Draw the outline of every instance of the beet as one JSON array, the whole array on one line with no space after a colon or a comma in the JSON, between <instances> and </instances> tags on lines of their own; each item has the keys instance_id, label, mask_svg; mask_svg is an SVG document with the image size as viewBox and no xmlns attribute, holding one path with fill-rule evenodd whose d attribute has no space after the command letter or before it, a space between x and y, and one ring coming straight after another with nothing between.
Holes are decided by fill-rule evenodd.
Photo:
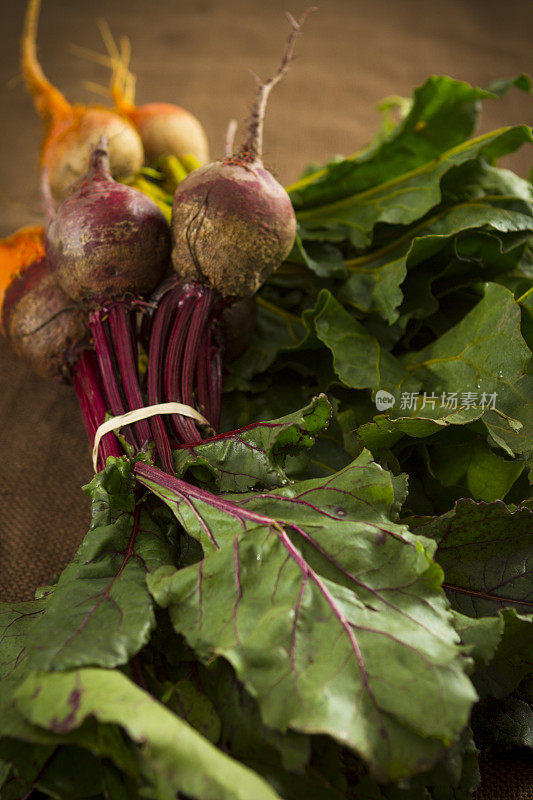
<instances>
[{"instance_id":1,"label":"beet","mask_svg":"<svg viewBox=\"0 0 533 800\"><path fill-rule=\"evenodd\" d=\"M91 150L104 135L109 142L110 175L117 178L128 176L137 172L143 164L144 152L140 136L130 122L109 109L97 107L79 108L75 106L67 120L56 122L44 141L41 160L41 164L50 188L50 192L55 202L59 203L68 195L74 184L87 171Z\"/></svg>"},{"instance_id":2,"label":"beet","mask_svg":"<svg viewBox=\"0 0 533 800\"><path fill-rule=\"evenodd\" d=\"M183 180L176 191L172 217L173 240L172 261L174 268L183 281L198 281L218 290L222 296L244 297L254 294L292 249L296 231L296 220L290 199L283 188L258 160L247 164L229 160L216 162L196 170Z\"/></svg>"},{"instance_id":3,"label":"beet","mask_svg":"<svg viewBox=\"0 0 533 800\"><path fill-rule=\"evenodd\" d=\"M170 252L170 231L164 216L155 203L138 190L118 183L111 177L106 143L103 139L92 152L88 172L73 188L71 193L58 208L46 232L46 251L48 260L60 286L73 299L98 305L103 298L107 301L149 292L158 284L167 269Z\"/></svg>"},{"instance_id":4,"label":"beet","mask_svg":"<svg viewBox=\"0 0 533 800\"><path fill-rule=\"evenodd\" d=\"M2 328L16 355L27 363L30 368L39 375L47 378L58 377L69 381L72 367L80 353L80 346L88 338L86 310L72 303L71 299L58 285L44 257L31 263L17 276L12 280L5 293L2 309Z\"/></svg>"},{"instance_id":5,"label":"beet","mask_svg":"<svg viewBox=\"0 0 533 800\"><path fill-rule=\"evenodd\" d=\"M110 163L113 176L120 177L129 175L139 170L143 162L144 152L140 136L130 121L108 108L97 106L72 105L46 77L37 58L36 42L40 0L28 0L21 46L21 67L28 88L34 100L34 105L46 124L46 132L41 149L42 184L46 209L52 208L65 197L73 184L86 172L91 148L105 135L110 142Z\"/></svg>"},{"instance_id":6,"label":"beet","mask_svg":"<svg viewBox=\"0 0 533 800\"><path fill-rule=\"evenodd\" d=\"M215 290L223 297L246 297L254 294L273 271L277 269L292 249L296 232L296 219L289 196L262 164L262 139L264 118L268 94L285 73L291 60L295 40L307 12L298 23L288 14L292 30L277 74L264 83L258 80L257 94L249 123L246 141L237 152L190 173L179 185L175 194L172 216L173 249L172 260L174 269L184 282L197 281Z\"/></svg>"},{"instance_id":7,"label":"beet","mask_svg":"<svg viewBox=\"0 0 533 800\"><path fill-rule=\"evenodd\" d=\"M233 303L225 308L222 313L220 323L224 362L230 363L238 358L247 348L255 325L257 306L255 297L251 296Z\"/></svg>"}]
</instances>

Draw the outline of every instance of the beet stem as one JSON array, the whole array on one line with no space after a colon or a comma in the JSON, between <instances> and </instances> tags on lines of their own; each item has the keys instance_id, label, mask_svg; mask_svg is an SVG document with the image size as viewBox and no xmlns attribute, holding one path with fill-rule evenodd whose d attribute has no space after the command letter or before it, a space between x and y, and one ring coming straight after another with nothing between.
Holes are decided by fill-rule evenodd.
<instances>
[{"instance_id":1,"label":"beet stem","mask_svg":"<svg viewBox=\"0 0 533 800\"><path fill-rule=\"evenodd\" d=\"M168 331L174 307L182 292L181 286L169 291L162 299L152 322L149 347L147 377L147 392L149 405L155 405L161 403L160 388L161 369L163 362L163 358L167 343ZM151 425L157 452L159 456L164 470L170 474L174 474L174 468L170 443L164 421L161 416L151 418Z\"/></svg>"},{"instance_id":2,"label":"beet stem","mask_svg":"<svg viewBox=\"0 0 533 800\"><path fill-rule=\"evenodd\" d=\"M183 396L183 389L181 380L182 366L184 362L186 343L190 333L190 328L195 307L198 302L198 295L196 291L192 291L181 298L175 311L175 317L168 343L163 371L164 377L165 397L168 402L186 402ZM192 421L179 415L172 415L170 420L179 441L183 443L200 438L196 428Z\"/></svg>"},{"instance_id":3,"label":"beet stem","mask_svg":"<svg viewBox=\"0 0 533 800\"><path fill-rule=\"evenodd\" d=\"M216 346L212 349L209 359L209 390L211 402L211 415L207 417L210 421L214 430L218 432L220 425L221 404L222 392L222 356L220 348Z\"/></svg>"},{"instance_id":4,"label":"beet stem","mask_svg":"<svg viewBox=\"0 0 533 800\"><path fill-rule=\"evenodd\" d=\"M109 311L109 320L112 339L126 396L130 410L144 407L144 402L140 388L138 372L138 363L134 323L134 312L128 311L123 304L118 304ZM145 418L133 424L142 448L152 439L151 427Z\"/></svg>"},{"instance_id":5,"label":"beet stem","mask_svg":"<svg viewBox=\"0 0 533 800\"><path fill-rule=\"evenodd\" d=\"M74 384L83 420L91 447L93 446L96 432L99 427L105 420L107 405L95 354L90 351L83 351L76 363L74 369ZM106 461L109 456L119 457L123 454L114 433L108 433L101 439L99 455L98 468L102 469L105 465Z\"/></svg>"},{"instance_id":6,"label":"beet stem","mask_svg":"<svg viewBox=\"0 0 533 800\"><path fill-rule=\"evenodd\" d=\"M198 405L200 411L213 425L211 405L211 393L212 389L211 384L210 356L211 350L211 331L208 327L203 333L199 348L197 364L197 385Z\"/></svg>"},{"instance_id":7,"label":"beet stem","mask_svg":"<svg viewBox=\"0 0 533 800\"><path fill-rule=\"evenodd\" d=\"M116 417L126 412L125 404L122 398L120 386L118 382L110 346L109 337L102 316L106 312L99 308L91 314L89 324L93 337L95 350L99 365L103 383L111 411ZM125 428L124 433L125 440L137 450L139 449L134 435L130 428Z\"/></svg>"},{"instance_id":8,"label":"beet stem","mask_svg":"<svg viewBox=\"0 0 533 800\"><path fill-rule=\"evenodd\" d=\"M195 401L194 394L194 378L197 372L197 365L201 338L209 321L214 301L214 291L210 288L202 287L202 291L194 309L186 341L181 372L181 388L182 400L186 405L194 406ZM183 420L191 430L192 439L197 439L199 434L195 424L190 420Z\"/></svg>"},{"instance_id":9,"label":"beet stem","mask_svg":"<svg viewBox=\"0 0 533 800\"><path fill-rule=\"evenodd\" d=\"M316 9L312 7L306 10L298 22L290 13L286 13L291 29L280 64L276 73L264 83L257 75L254 75L257 84L256 95L247 131L247 138L237 154L237 158L242 157L246 160L252 159L262 161L263 129L267 102L271 90L281 79L287 71L292 58L296 39L302 25L309 14Z\"/></svg>"}]
</instances>

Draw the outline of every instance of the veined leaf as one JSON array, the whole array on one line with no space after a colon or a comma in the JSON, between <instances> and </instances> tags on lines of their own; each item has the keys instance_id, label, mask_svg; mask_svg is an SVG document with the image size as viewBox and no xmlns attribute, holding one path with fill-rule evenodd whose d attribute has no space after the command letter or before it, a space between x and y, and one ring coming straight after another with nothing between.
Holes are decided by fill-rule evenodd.
<instances>
[{"instance_id":1,"label":"veined leaf","mask_svg":"<svg viewBox=\"0 0 533 800\"><path fill-rule=\"evenodd\" d=\"M86 489L92 498L92 521L89 531L72 562L63 572L44 612L28 634L26 646L32 668L55 670L94 664L109 666L124 664L146 643L155 624L153 603L146 587L146 574L159 566L173 562L173 548L166 534L172 518L137 502L130 462L124 458L110 460L105 470L98 474Z\"/></svg>"},{"instance_id":2,"label":"veined leaf","mask_svg":"<svg viewBox=\"0 0 533 800\"><path fill-rule=\"evenodd\" d=\"M408 373L397 359L383 348L375 337L338 302L328 290L322 290L318 296L315 308L304 313L306 324L315 331L318 339L324 343L332 353L335 372L346 386L354 388L391 389L404 382L411 384Z\"/></svg>"},{"instance_id":3,"label":"veined leaf","mask_svg":"<svg viewBox=\"0 0 533 800\"><path fill-rule=\"evenodd\" d=\"M423 85L415 89L410 112L390 134L369 150L341 161L329 164L326 169L316 173L288 188L296 209L321 205L360 192L425 164L471 136L477 121L480 100L492 96L489 92L452 79L446 76L430 76Z\"/></svg>"},{"instance_id":4,"label":"veined leaf","mask_svg":"<svg viewBox=\"0 0 533 800\"><path fill-rule=\"evenodd\" d=\"M271 488L288 483L284 468L286 458L314 445L316 435L327 426L331 416L331 407L325 395L315 398L304 408L276 420L253 424L241 429L217 436L198 445L185 445L174 451L174 462L177 475L184 478L188 470L203 483L214 483L217 491L247 491L254 488Z\"/></svg>"},{"instance_id":5,"label":"veined leaf","mask_svg":"<svg viewBox=\"0 0 533 800\"><path fill-rule=\"evenodd\" d=\"M520 325L520 309L509 290L495 283L487 283L484 288L484 297L460 322L423 350L404 357L404 366L411 377L419 380L425 391L434 397L433 410L428 406L422 411L418 403L413 415L436 418L449 415L449 408L438 399L444 394L456 393L458 407L465 406L471 410L484 412L482 418L494 441L512 455L530 451L533 445L531 436L533 415L532 395L528 393L533 376L528 374L532 361L532 355L521 334ZM464 400L465 395L470 397L471 403Z\"/></svg>"},{"instance_id":6,"label":"veined leaf","mask_svg":"<svg viewBox=\"0 0 533 800\"><path fill-rule=\"evenodd\" d=\"M243 355L230 365L230 374L226 380L225 387L226 391L241 389L247 390L251 388L250 380L253 376L266 370L272 363L280 350L287 349L299 344L306 336L307 332L303 323L299 317L259 297L257 308L256 324L248 348Z\"/></svg>"},{"instance_id":7,"label":"veined leaf","mask_svg":"<svg viewBox=\"0 0 533 800\"><path fill-rule=\"evenodd\" d=\"M257 699L265 723L274 728L327 733L357 751L380 779L405 777L431 765L464 727L474 696L440 588L440 574L422 545L422 540L389 520L396 500L392 476L374 464L365 452L355 462L328 479L304 481L274 492L215 496L170 477L146 464L136 464L136 477L171 507L188 532L202 543L206 556L200 563L181 570L162 568L147 580L157 602L169 607L173 624L204 661L219 653L232 663L249 692Z\"/></svg>"},{"instance_id":8,"label":"veined leaf","mask_svg":"<svg viewBox=\"0 0 533 800\"><path fill-rule=\"evenodd\" d=\"M526 748L533 749L533 709L530 703L520 697L512 695L502 700L489 699L481 702L475 707L472 722L479 747L484 749L505 750L509 748Z\"/></svg>"},{"instance_id":9,"label":"veined leaf","mask_svg":"<svg viewBox=\"0 0 533 800\"><path fill-rule=\"evenodd\" d=\"M388 246L382 250L345 262L351 274L339 293L340 300L351 304L365 313L376 311L391 324L400 316L399 308L403 300L403 293L400 288L409 269L432 257L450 243L458 233L471 229L486 228L501 232L533 230L533 218L522 213L503 209L489 203L487 199L483 198L476 202L471 201L447 208L407 232L394 247Z\"/></svg>"},{"instance_id":10,"label":"veined leaf","mask_svg":"<svg viewBox=\"0 0 533 800\"><path fill-rule=\"evenodd\" d=\"M533 553L533 512L524 506L511 511L503 502L479 503L466 499L457 502L453 510L417 528L419 532L434 539L437 543L436 559L445 571L445 588L454 608L464 614L475 617L493 615L501 608L508 606L521 613L531 612L533 608L533 593L529 563Z\"/></svg>"},{"instance_id":11,"label":"veined leaf","mask_svg":"<svg viewBox=\"0 0 533 800\"><path fill-rule=\"evenodd\" d=\"M440 184L443 177L453 168L482 156L490 161L515 150L522 144L533 140L530 128L525 125L512 128L503 128L460 144L435 159L410 171L405 170L397 177L389 177L383 182L335 201L297 211L297 217L300 227L300 235L304 241L308 231L311 237L316 237L319 230L321 240L336 242L346 239L356 248L366 248L370 243L374 226L379 222L383 223L407 225L418 219L440 203L442 198Z\"/></svg>"}]
</instances>

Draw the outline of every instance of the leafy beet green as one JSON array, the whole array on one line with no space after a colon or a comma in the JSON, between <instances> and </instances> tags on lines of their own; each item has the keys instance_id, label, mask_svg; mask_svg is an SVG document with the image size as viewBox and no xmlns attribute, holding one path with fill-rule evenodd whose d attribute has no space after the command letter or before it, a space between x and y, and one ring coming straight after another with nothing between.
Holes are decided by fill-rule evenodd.
<instances>
[{"instance_id":1,"label":"leafy beet green","mask_svg":"<svg viewBox=\"0 0 533 800\"><path fill-rule=\"evenodd\" d=\"M437 543L436 560L444 568L447 592L455 608L468 616L481 617L494 614L502 607L509 606L519 613L530 613L533 606L533 599L527 563L533 549L533 512L527 508L508 509L503 502L479 503L464 499L458 502L452 511L416 529L419 533L434 539Z\"/></svg>"},{"instance_id":2,"label":"leafy beet green","mask_svg":"<svg viewBox=\"0 0 533 800\"><path fill-rule=\"evenodd\" d=\"M178 717L119 672L95 668L86 668L73 671L30 674L17 690L15 701L22 712L36 725L43 729L66 734L79 728L87 718L93 717L102 723L121 725L132 741L143 745L143 756L154 775L159 796L173 797L178 790L206 800L249 800L250 796L262 800L274 800L279 797L262 779L218 750Z\"/></svg>"},{"instance_id":3,"label":"leafy beet green","mask_svg":"<svg viewBox=\"0 0 533 800\"><path fill-rule=\"evenodd\" d=\"M70 565L63 571L46 608L27 636L26 651L32 668L56 670L91 665L111 667L126 663L148 640L155 623L153 605L146 587L145 575L163 564L171 563L175 557L176 537L172 540L173 527L171 518L149 504L136 502L131 464L126 458L110 459L105 470L98 474L85 489L92 499L92 519L89 531Z\"/></svg>"},{"instance_id":4,"label":"leafy beet green","mask_svg":"<svg viewBox=\"0 0 533 800\"><path fill-rule=\"evenodd\" d=\"M389 520L396 498L391 476L364 455L331 478L295 483L276 492L215 496L168 477L145 464L136 465L136 476L171 507L189 534L200 540L206 556L198 564L179 570L164 566L147 580L158 603L169 608L174 626L205 661L217 653L228 659L251 694L257 698L265 723L274 728L328 733L361 754L377 777L399 779L428 767L440 756L442 742L457 737L465 724L474 696L440 590L440 576L419 539ZM385 665L395 663L393 673Z\"/></svg>"},{"instance_id":5,"label":"leafy beet green","mask_svg":"<svg viewBox=\"0 0 533 800\"><path fill-rule=\"evenodd\" d=\"M202 443L182 446L174 452L175 473L181 477L192 476L201 482L214 484L217 490L238 492L258 488L273 488L288 482L284 469L286 459L303 449L309 449L315 442L315 435L323 431L331 416L331 406L324 395L313 399L306 408L294 412L278 420L265 421L215 437Z\"/></svg>"}]
</instances>

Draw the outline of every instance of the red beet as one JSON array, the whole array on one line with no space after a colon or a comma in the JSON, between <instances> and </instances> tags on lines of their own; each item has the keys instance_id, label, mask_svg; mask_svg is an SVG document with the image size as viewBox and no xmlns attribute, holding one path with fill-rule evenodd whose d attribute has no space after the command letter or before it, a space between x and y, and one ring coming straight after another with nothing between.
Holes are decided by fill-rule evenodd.
<instances>
[{"instance_id":1,"label":"red beet","mask_svg":"<svg viewBox=\"0 0 533 800\"><path fill-rule=\"evenodd\" d=\"M2 328L14 351L35 372L45 378L58 377L68 381L73 364L79 356L81 343L88 338L86 311L74 304L58 285L44 257L26 266L11 282L5 293L2 309Z\"/></svg>"},{"instance_id":2,"label":"red beet","mask_svg":"<svg viewBox=\"0 0 533 800\"><path fill-rule=\"evenodd\" d=\"M247 165L236 161L218 161L194 171L179 186L175 195L172 220L174 242L172 257L173 267L184 281L198 281L218 290L222 296L246 297L255 293L273 271L277 269L292 248L296 231L296 222L290 199L283 188L258 160Z\"/></svg>"},{"instance_id":3,"label":"red beet","mask_svg":"<svg viewBox=\"0 0 533 800\"><path fill-rule=\"evenodd\" d=\"M46 232L46 251L49 262L58 282L67 294L75 300L97 304L102 300L121 299L130 294L143 294L151 291L162 278L168 265L170 250L170 231L162 212L147 196L137 190L114 181L110 173L106 142L102 140L92 152L88 172L73 188L70 194L58 208Z\"/></svg>"},{"instance_id":4,"label":"red beet","mask_svg":"<svg viewBox=\"0 0 533 800\"><path fill-rule=\"evenodd\" d=\"M172 218L173 247L172 258L174 269L184 281L197 281L216 290L224 297L245 297L254 294L270 274L277 268L292 249L296 231L296 220L290 199L284 189L264 167L261 160L263 119L269 92L285 73L291 60L295 39L301 25L288 15L291 26L291 32L281 64L275 76L264 83L258 81L257 95L244 145L234 154L194 171L180 183L175 195Z\"/></svg>"}]
</instances>

